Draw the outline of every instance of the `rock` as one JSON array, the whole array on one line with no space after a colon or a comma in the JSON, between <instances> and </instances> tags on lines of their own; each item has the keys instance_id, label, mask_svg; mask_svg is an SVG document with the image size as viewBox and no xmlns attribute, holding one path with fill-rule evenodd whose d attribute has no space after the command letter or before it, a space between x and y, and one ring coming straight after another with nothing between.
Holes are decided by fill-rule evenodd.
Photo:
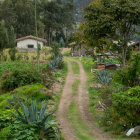
<instances>
[{"instance_id":1,"label":"rock","mask_svg":"<svg viewBox=\"0 0 140 140\"><path fill-rule=\"evenodd\" d=\"M138 136L140 135L140 126L136 126L134 129L134 133L137 137Z\"/></svg>"},{"instance_id":2,"label":"rock","mask_svg":"<svg viewBox=\"0 0 140 140\"><path fill-rule=\"evenodd\" d=\"M134 134L135 129L133 128L131 128L131 130L130 128L126 134L126 136L130 136L133 132Z\"/></svg>"}]
</instances>

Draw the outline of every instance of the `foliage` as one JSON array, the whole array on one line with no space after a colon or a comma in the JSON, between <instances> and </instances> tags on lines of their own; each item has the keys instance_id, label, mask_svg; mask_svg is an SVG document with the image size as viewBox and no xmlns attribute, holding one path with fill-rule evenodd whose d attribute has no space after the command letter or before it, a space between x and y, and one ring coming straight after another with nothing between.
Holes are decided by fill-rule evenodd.
<instances>
[{"instance_id":1,"label":"foliage","mask_svg":"<svg viewBox=\"0 0 140 140\"><path fill-rule=\"evenodd\" d=\"M60 55L56 58L53 59L50 63L50 69L53 70L58 69L62 69L64 65L63 59L63 55L62 54Z\"/></svg>"},{"instance_id":2,"label":"foliage","mask_svg":"<svg viewBox=\"0 0 140 140\"><path fill-rule=\"evenodd\" d=\"M16 108L16 111L18 115L17 115L14 113L12 113L18 121L20 121L26 124L29 124L35 122L39 122L40 125L44 125L45 122L51 117L52 117L52 114L54 113L48 114L50 115L45 116L45 112L47 108L48 104L47 106L46 104L44 108L42 104L39 114L38 113L37 107L37 103L38 102L34 101L35 102L31 101L31 107L27 102L27 105L23 104L25 103L20 104L20 105L22 112L21 114ZM22 114L23 112L23 116Z\"/></svg>"},{"instance_id":3,"label":"foliage","mask_svg":"<svg viewBox=\"0 0 140 140\"><path fill-rule=\"evenodd\" d=\"M37 83L41 83L42 81L40 73L35 69L31 68L33 69L29 69L25 68L26 69L16 69L8 73L4 73L1 78L1 89L2 89L6 91L10 91L18 87L30 84Z\"/></svg>"},{"instance_id":4,"label":"foliage","mask_svg":"<svg viewBox=\"0 0 140 140\"><path fill-rule=\"evenodd\" d=\"M103 85L109 85L112 80L111 78L105 70L101 71L100 70L97 74L97 78L99 83Z\"/></svg>"},{"instance_id":5,"label":"foliage","mask_svg":"<svg viewBox=\"0 0 140 140\"><path fill-rule=\"evenodd\" d=\"M136 34L136 26L140 24L140 18L139 20L140 14L140 2L136 0L96 0L92 2L86 7L84 15L85 19L85 20L82 25L81 29L84 35L83 38L87 43L88 41L88 45L95 47L98 51L102 52L106 50L109 50L115 52L116 50L120 54L121 60L121 62L124 66L126 63L126 59L127 53L130 47L129 45L128 45L132 38L132 36ZM114 41L115 40L118 42L114 43Z\"/></svg>"},{"instance_id":6,"label":"foliage","mask_svg":"<svg viewBox=\"0 0 140 140\"><path fill-rule=\"evenodd\" d=\"M4 48L6 48L8 44L8 36L7 29L6 29L4 20L0 21L0 59L2 59L3 53Z\"/></svg>"},{"instance_id":7,"label":"foliage","mask_svg":"<svg viewBox=\"0 0 140 140\"><path fill-rule=\"evenodd\" d=\"M26 104L22 103L20 105L22 112L21 112L16 109L16 111L18 115L17 115L13 113L12 113L15 117L17 120L21 122L21 124L35 125L36 126L28 127L34 128L34 131L35 129L37 133L38 130L38 134L42 134L42 138L45 137L49 139L50 138L56 138L57 134L57 131L55 127L54 126L54 121L50 120L51 119L54 112L50 113L46 115L45 112L46 114L47 105L44 106L44 108L42 104L39 114L38 112L37 105L36 101L31 101L31 105L30 106L27 102ZM33 135L35 132L35 131L32 133ZM24 133L28 131L22 130L25 131ZM18 136L20 136L19 133ZM32 130L33 130L33 129L30 129Z\"/></svg>"},{"instance_id":8,"label":"foliage","mask_svg":"<svg viewBox=\"0 0 140 140\"><path fill-rule=\"evenodd\" d=\"M131 86L129 87L133 87L137 85L140 85L140 78L139 80L140 72L140 53L135 53L137 54L133 54L131 59L130 61L130 65L128 66L126 66L122 69L124 70L118 70L118 71L115 76L114 79L116 81L119 83L124 85L128 87Z\"/></svg>"},{"instance_id":9,"label":"foliage","mask_svg":"<svg viewBox=\"0 0 140 140\"><path fill-rule=\"evenodd\" d=\"M140 88L138 85L137 87L131 88L129 88L126 92L114 93L111 95L113 102L113 104L111 108L107 111L106 116L108 120L106 121L110 127L115 128L115 126L118 126L118 129L120 126L120 131L130 128L132 128L140 125L140 119L139 115L140 111L140 101L139 103L140 97Z\"/></svg>"},{"instance_id":10,"label":"foliage","mask_svg":"<svg viewBox=\"0 0 140 140\"><path fill-rule=\"evenodd\" d=\"M16 53L17 51L15 47L16 47L16 36L14 32L14 28L12 27L11 26L9 33L9 45L8 45L10 49L9 51L10 59L13 61L17 60L16 59Z\"/></svg>"},{"instance_id":11,"label":"foliage","mask_svg":"<svg viewBox=\"0 0 140 140\"><path fill-rule=\"evenodd\" d=\"M61 38L59 43L61 48L64 47L65 47L65 43L62 37Z\"/></svg>"},{"instance_id":12,"label":"foliage","mask_svg":"<svg viewBox=\"0 0 140 140\"><path fill-rule=\"evenodd\" d=\"M10 62L0 63L0 76L4 75L2 74L4 73L8 73L17 69L22 69L26 68L29 69L33 66L32 63L24 63L23 61L21 62L16 61L14 62Z\"/></svg>"},{"instance_id":13,"label":"foliage","mask_svg":"<svg viewBox=\"0 0 140 140\"><path fill-rule=\"evenodd\" d=\"M38 84L34 84L32 85L28 85L21 87L18 88L11 92L11 94L16 96L19 97L23 97L24 100L24 98L27 99L25 98L29 99L27 98L31 99L30 98L35 100L35 99L39 102L46 100L51 99L51 94L49 94L48 90L44 85Z\"/></svg>"},{"instance_id":14,"label":"foliage","mask_svg":"<svg viewBox=\"0 0 140 140\"><path fill-rule=\"evenodd\" d=\"M60 47L59 43L54 42L51 47L52 58L57 58L60 54Z\"/></svg>"}]
</instances>

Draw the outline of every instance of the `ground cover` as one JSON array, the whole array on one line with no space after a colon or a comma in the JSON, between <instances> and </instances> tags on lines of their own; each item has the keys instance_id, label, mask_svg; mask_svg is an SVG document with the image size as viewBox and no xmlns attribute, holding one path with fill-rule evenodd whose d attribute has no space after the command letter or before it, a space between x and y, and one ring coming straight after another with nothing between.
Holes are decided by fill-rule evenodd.
<instances>
[{"instance_id":1,"label":"ground cover","mask_svg":"<svg viewBox=\"0 0 140 140\"><path fill-rule=\"evenodd\" d=\"M131 139L133 138L133 134L132 137L126 137L125 134L127 132L123 131L122 133L122 129L120 126L120 121L119 121L116 119L113 121L117 120L116 127L114 122L114 125L109 125L105 124L108 122L113 118L111 118L105 117L107 112L104 109L99 103L99 100L107 105L108 105L109 109L112 104L111 98L110 96L113 92L113 97L115 98L113 102L116 106L117 108L117 104L114 102L117 102L116 97L117 96L118 96L121 94L123 96L122 94L124 90L124 86L114 81L113 81L108 85L110 86L101 87L101 86L98 81L96 77L96 74L91 73L91 69L92 65L89 65L86 61L86 64L83 57L83 62L82 60L83 66L88 75L87 89L88 89L90 96L90 109L93 114L94 114L94 118L93 118L96 125L102 128L106 131L112 136L116 139L127 139L125 138ZM112 77L116 74L116 71L109 71L108 69L107 73ZM114 113L114 116L117 115L115 112L120 111L123 109L121 108L122 109L117 109L116 111L111 113L111 117L113 117L113 115ZM124 101L123 103L121 103L120 98L118 98L121 104L123 105ZM136 111L135 109L135 111L133 110L135 113ZM129 110L127 113L129 114ZM130 121L133 119L129 119ZM90 60L91 59L87 60L90 61ZM125 131L127 129L126 127ZM111 99L111 100L107 100L110 99ZM87 57L86 59L88 59ZM124 114L126 114L125 112ZM120 94L117 94L118 93ZM131 99L132 101L132 98ZM109 101L109 104L108 103ZM126 115L125 116L126 118ZM105 118L107 119L104 119Z\"/></svg>"}]
</instances>

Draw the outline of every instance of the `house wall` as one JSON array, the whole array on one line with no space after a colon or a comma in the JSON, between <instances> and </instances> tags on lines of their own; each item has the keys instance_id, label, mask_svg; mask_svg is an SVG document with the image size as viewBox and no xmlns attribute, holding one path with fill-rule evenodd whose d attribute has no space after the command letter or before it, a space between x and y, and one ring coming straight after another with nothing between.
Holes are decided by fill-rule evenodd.
<instances>
[{"instance_id":1,"label":"house wall","mask_svg":"<svg viewBox=\"0 0 140 140\"><path fill-rule=\"evenodd\" d=\"M25 39L27 40L22 40L17 42L17 48L19 52L33 52L37 50L37 41L32 39ZM43 42L39 41L38 42L40 45L42 50L43 44ZM34 48L28 48L28 45L34 45Z\"/></svg>"}]
</instances>

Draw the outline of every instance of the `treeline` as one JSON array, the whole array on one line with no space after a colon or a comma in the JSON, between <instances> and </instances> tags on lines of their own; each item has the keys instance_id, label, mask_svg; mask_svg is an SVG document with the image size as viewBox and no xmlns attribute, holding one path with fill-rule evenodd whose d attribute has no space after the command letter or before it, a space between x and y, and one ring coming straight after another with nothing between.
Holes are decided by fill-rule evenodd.
<instances>
[{"instance_id":1,"label":"treeline","mask_svg":"<svg viewBox=\"0 0 140 140\"><path fill-rule=\"evenodd\" d=\"M59 41L61 37L62 38L66 41L68 35L73 29L75 21L73 15L75 8L73 1L74 0L68 0L65 4L60 0L55 0L51 1L45 0L37 0L37 20L38 36L44 38L48 39L48 45L49 45L54 41ZM35 1L33 0L6 0L0 3L0 21L4 20L8 33L8 35L12 27L13 27L17 38L24 36L31 35L35 35Z\"/></svg>"}]
</instances>

